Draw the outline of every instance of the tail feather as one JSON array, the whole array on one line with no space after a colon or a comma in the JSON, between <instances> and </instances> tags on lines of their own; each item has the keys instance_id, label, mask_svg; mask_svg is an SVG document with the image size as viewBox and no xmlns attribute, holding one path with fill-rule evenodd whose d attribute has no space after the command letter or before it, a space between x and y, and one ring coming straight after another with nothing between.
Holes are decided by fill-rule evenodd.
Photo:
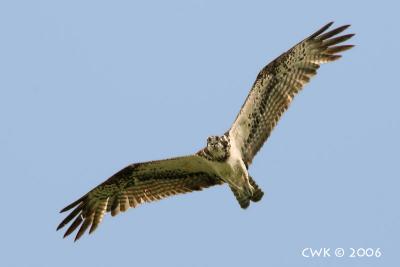
<instances>
[{"instance_id":1,"label":"tail feather","mask_svg":"<svg viewBox=\"0 0 400 267\"><path fill-rule=\"evenodd\" d=\"M230 186L231 190L236 198L238 202L242 209L246 209L250 204L250 197L247 196L243 194L240 194L238 190L237 189Z\"/></svg>"},{"instance_id":2,"label":"tail feather","mask_svg":"<svg viewBox=\"0 0 400 267\"><path fill-rule=\"evenodd\" d=\"M249 196L245 194L241 194L240 191L235 188L231 186L230 185L231 190L236 198L241 208L245 209L250 205L250 201L257 202L261 200L264 194L264 193L259 187L253 179L249 175L249 182L250 184L254 189L253 195Z\"/></svg>"}]
</instances>

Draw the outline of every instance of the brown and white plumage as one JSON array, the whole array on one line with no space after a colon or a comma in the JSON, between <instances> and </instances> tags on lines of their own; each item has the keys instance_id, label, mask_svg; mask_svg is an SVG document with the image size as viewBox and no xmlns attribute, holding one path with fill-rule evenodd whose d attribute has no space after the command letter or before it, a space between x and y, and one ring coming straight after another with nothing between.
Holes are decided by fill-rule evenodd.
<instances>
[{"instance_id":1,"label":"brown and white plumage","mask_svg":"<svg viewBox=\"0 0 400 267\"><path fill-rule=\"evenodd\" d=\"M320 64L338 60L341 56L337 53L350 49L352 45L336 45L351 38L354 34L350 34L334 37L349 27L349 24L327 32L326 31L333 23L331 22L278 57L262 69L258 75L248 96L228 134L236 141L242 152L243 159L248 166L254 157L271 133L284 111L288 108L294 97L312 77L316 74Z\"/></svg>"},{"instance_id":2,"label":"brown and white plumage","mask_svg":"<svg viewBox=\"0 0 400 267\"><path fill-rule=\"evenodd\" d=\"M204 188L224 183L217 177L211 171L205 158L195 155L190 156L173 158L166 160L154 161L129 165L92 190L76 201L64 208L61 212L64 212L73 209L71 213L59 224L57 230L63 227L71 221L75 220L68 229L64 235L67 236L80 226L76 239L77 239L90 227L89 233L94 231L103 218L104 214L109 211L114 216L125 211L130 207L134 208L140 204L153 201L159 200L169 196L202 190Z\"/></svg>"},{"instance_id":3,"label":"brown and white plumage","mask_svg":"<svg viewBox=\"0 0 400 267\"><path fill-rule=\"evenodd\" d=\"M66 232L64 237L79 229L75 238L77 241L89 228L89 233L93 232L101 222L105 213L110 212L112 216L143 203L162 199L168 196L201 190L216 185L227 183L242 208L248 208L250 201L257 202L263 197L263 192L248 173L247 169L254 157L266 140L277 123L283 112L287 109L293 98L315 74L320 64L337 60L341 56L337 54L348 49L353 45L337 45L354 36L350 34L335 37L349 27L348 25L327 31L333 23L329 23L313 34L277 58L261 70L248 96L230 130L222 136L212 136L207 139L207 146L195 154L187 156L149 162L132 164L123 169L62 210L61 212L72 210L68 216L58 225L57 230L72 222Z\"/></svg>"}]
</instances>

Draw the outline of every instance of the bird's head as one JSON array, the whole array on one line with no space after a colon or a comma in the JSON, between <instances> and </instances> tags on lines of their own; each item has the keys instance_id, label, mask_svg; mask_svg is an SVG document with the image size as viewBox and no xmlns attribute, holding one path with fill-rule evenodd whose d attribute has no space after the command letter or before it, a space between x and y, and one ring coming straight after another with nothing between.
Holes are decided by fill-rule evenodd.
<instances>
[{"instance_id":1,"label":"bird's head","mask_svg":"<svg viewBox=\"0 0 400 267\"><path fill-rule=\"evenodd\" d=\"M207 138L207 148L209 156L213 159L219 161L227 159L229 157L230 145L229 139L227 136L223 135L224 136L211 136Z\"/></svg>"}]
</instances>

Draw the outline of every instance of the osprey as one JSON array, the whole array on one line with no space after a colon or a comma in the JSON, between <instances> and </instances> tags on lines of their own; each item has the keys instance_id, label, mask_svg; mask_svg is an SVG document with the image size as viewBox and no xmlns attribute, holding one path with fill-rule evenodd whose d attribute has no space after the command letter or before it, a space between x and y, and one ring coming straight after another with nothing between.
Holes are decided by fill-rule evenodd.
<instances>
[{"instance_id":1,"label":"osprey","mask_svg":"<svg viewBox=\"0 0 400 267\"><path fill-rule=\"evenodd\" d=\"M315 74L321 63L325 63L337 60L341 57L338 53L350 49L354 45L336 45L351 38L354 34L338 35L350 26L346 25L329 31L332 21L278 57L262 69L258 75L239 113L230 129L221 136L208 136L206 147L195 154L162 160L131 164L118 172L77 200L60 211L64 212L73 209L70 213L58 226L57 231L73 220L71 224L65 233L64 237L68 236L79 227L75 240L79 239L90 226L89 233L93 232L101 222L106 212L111 212L112 216L143 203L162 199L168 196L201 190L215 185L228 184L241 207L245 209L249 206L250 202L258 202L263 196L263 192L248 172L248 167L257 153L271 133L283 113L292 101L294 97Z\"/></svg>"}]
</instances>

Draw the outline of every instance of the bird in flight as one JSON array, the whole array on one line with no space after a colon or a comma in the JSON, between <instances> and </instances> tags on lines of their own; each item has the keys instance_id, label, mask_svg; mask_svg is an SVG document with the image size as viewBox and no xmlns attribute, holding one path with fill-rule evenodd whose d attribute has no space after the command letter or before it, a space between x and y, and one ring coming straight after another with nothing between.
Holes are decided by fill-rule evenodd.
<instances>
[{"instance_id":1,"label":"bird in flight","mask_svg":"<svg viewBox=\"0 0 400 267\"><path fill-rule=\"evenodd\" d=\"M228 184L239 204L244 209L248 207L250 203L260 201L264 194L252 177L248 174L248 168L255 156L269 136L283 113L288 108L294 97L312 77L316 74L320 64L337 60L341 57L340 53L354 46L340 44L351 38L354 34L339 35L351 25L345 25L328 31L333 22L326 25L275 59L260 71L246 99L230 129L224 135L208 137L206 146L195 154L167 159L132 164L121 170L74 202L64 208L61 212L72 210L66 218L58 225L57 231L72 221L64 236L64 238L79 228L74 241L79 239L87 230L91 233L97 228L106 213L111 212L112 217L130 208L134 208L143 203L159 200L174 195L197 191L216 185Z\"/></svg>"}]
</instances>

